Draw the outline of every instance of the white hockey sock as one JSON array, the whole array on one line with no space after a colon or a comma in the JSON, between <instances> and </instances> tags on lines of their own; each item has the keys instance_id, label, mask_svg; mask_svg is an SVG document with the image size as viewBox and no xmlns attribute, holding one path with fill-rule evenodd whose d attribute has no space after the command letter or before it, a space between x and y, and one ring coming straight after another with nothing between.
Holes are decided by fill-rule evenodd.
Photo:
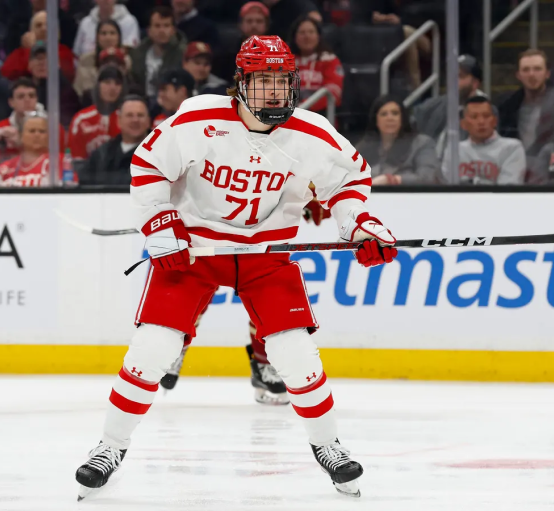
<instances>
[{"instance_id":1,"label":"white hockey sock","mask_svg":"<svg viewBox=\"0 0 554 511\"><path fill-rule=\"evenodd\" d=\"M156 325L144 324L137 329L124 360L123 366L117 377L110 396L102 441L114 448L125 449L129 448L131 435L153 403L158 387L158 383L168 370L179 355L183 346L184 334L172 329Z\"/></svg>"},{"instance_id":2,"label":"white hockey sock","mask_svg":"<svg viewBox=\"0 0 554 511\"><path fill-rule=\"evenodd\" d=\"M287 387L292 407L302 419L305 427L308 434L310 443L317 446L331 444L337 437L337 428L333 397L324 371L316 380L316 381L304 387L296 389Z\"/></svg>"},{"instance_id":3,"label":"white hockey sock","mask_svg":"<svg viewBox=\"0 0 554 511\"><path fill-rule=\"evenodd\" d=\"M337 426L333 399L330 387L323 369L318 349L306 329L295 329L271 335L266 338L266 350L268 359L285 383L293 408L302 420L308 434L310 443L317 446L331 444L337 437Z\"/></svg>"},{"instance_id":4,"label":"white hockey sock","mask_svg":"<svg viewBox=\"0 0 554 511\"><path fill-rule=\"evenodd\" d=\"M132 374L123 366L114 384L110 397L104 428L103 442L113 447L126 450L130 444L130 436L152 404L159 384L147 382Z\"/></svg>"}]
</instances>

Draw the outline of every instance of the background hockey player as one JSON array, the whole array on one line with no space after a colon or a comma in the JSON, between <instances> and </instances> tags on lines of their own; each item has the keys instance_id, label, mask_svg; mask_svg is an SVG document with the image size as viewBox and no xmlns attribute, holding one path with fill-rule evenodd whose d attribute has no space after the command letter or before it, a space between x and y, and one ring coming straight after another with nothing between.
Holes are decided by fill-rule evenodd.
<instances>
[{"instance_id":1,"label":"background hockey player","mask_svg":"<svg viewBox=\"0 0 554 511\"><path fill-rule=\"evenodd\" d=\"M310 305L299 263L290 262L288 254L259 254L190 258L189 246L217 246L285 242L295 238L304 206L311 197L310 182L315 184L318 197L336 220L342 240L361 242L355 254L359 263L368 267L392 261L396 255L395 238L367 209L371 183L370 168L354 147L318 114L295 108L299 97L299 79L292 53L277 36L253 36L244 42L237 57L237 86L229 97L208 95L187 99L178 112L163 123L136 150L131 167L132 177L131 193L139 229L144 233L152 264L136 318L137 329L112 390L101 443L89 453L89 460L76 471L81 497L91 488L102 487L121 463L130 444L131 435L152 404L161 379L184 345L195 336L194 322L219 285L235 288L257 329L257 336L265 341L267 357L286 384L292 406L305 427L314 456L340 493L359 497L357 479L364 473L360 464L350 459L349 452L339 443L333 398L312 334L318 327Z\"/></svg>"}]
</instances>

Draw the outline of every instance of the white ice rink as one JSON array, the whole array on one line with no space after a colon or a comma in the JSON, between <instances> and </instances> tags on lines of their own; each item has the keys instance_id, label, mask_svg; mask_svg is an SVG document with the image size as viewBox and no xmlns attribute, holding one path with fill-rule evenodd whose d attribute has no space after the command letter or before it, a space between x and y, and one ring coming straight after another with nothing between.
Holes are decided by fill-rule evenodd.
<instances>
[{"instance_id":1,"label":"white ice rink","mask_svg":"<svg viewBox=\"0 0 554 511\"><path fill-rule=\"evenodd\" d=\"M512 511L554 510L554 385L466 384L332 380L342 442L366 469L361 481L362 499L353 499L337 494L327 476L320 471L312 455L302 426L290 407L268 407L254 403L248 379L182 378L174 392L159 396L137 431L121 469L102 491L78 504L74 472L99 439L112 377L0 377L0 511L92 510L113 511L197 510L370 511Z\"/></svg>"}]
</instances>

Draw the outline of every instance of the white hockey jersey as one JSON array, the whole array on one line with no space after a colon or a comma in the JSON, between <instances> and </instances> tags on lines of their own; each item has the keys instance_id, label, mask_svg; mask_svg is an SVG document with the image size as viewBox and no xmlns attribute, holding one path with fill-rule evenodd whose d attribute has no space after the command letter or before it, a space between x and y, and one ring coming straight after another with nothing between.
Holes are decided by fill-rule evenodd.
<instances>
[{"instance_id":1,"label":"white hockey jersey","mask_svg":"<svg viewBox=\"0 0 554 511\"><path fill-rule=\"evenodd\" d=\"M238 101L230 97L211 95L201 95L184 101L177 113L159 125L135 151L131 166L132 179L131 196L137 212L136 225L139 230L151 218L161 211L173 209L178 210L192 239L192 246L216 246L290 241L296 236L303 208L312 199L309 183L314 182L318 198L325 207L330 208L340 226L352 206L363 206L369 195L371 187L370 166L349 142L335 130L325 118L315 113L298 108L285 124L276 127L269 133L250 132L237 113Z\"/></svg>"}]
</instances>

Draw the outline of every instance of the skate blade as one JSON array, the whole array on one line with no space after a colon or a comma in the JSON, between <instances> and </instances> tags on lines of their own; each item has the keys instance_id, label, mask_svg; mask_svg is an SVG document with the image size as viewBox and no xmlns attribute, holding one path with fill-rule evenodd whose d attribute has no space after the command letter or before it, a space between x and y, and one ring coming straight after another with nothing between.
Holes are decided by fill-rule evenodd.
<instances>
[{"instance_id":1,"label":"skate blade","mask_svg":"<svg viewBox=\"0 0 554 511\"><path fill-rule=\"evenodd\" d=\"M256 402L263 404L276 405L286 405L290 403L287 393L277 394L272 393L264 389L255 389L255 398Z\"/></svg>"},{"instance_id":2,"label":"skate blade","mask_svg":"<svg viewBox=\"0 0 554 511\"><path fill-rule=\"evenodd\" d=\"M350 497L357 498L361 497L361 493L359 487L358 480L354 480L347 483L333 483L336 489L339 493Z\"/></svg>"},{"instance_id":3,"label":"skate blade","mask_svg":"<svg viewBox=\"0 0 554 511\"><path fill-rule=\"evenodd\" d=\"M82 485L79 485L79 489L77 499L78 502L82 501L84 498L90 495L96 490L99 490L94 488L89 488Z\"/></svg>"}]
</instances>

